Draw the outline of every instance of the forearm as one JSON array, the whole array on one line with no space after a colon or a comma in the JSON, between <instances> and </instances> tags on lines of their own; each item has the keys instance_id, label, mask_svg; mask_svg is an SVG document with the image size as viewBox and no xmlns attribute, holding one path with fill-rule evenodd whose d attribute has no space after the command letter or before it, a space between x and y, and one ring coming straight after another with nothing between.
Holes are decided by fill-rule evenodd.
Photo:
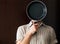
<instances>
[{"instance_id":1,"label":"forearm","mask_svg":"<svg viewBox=\"0 0 60 44\"><path fill-rule=\"evenodd\" d=\"M23 44L30 44L30 39L31 41L32 34L28 32L28 34L27 32L22 42L20 43Z\"/></svg>"},{"instance_id":2,"label":"forearm","mask_svg":"<svg viewBox=\"0 0 60 44\"><path fill-rule=\"evenodd\" d=\"M37 24L32 23L34 24L29 28L29 30L25 35L23 40L16 43L19 44L30 44L31 37L32 37L37 30L38 28L38 24L36 23Z\"/></svg>"}]
</instances>

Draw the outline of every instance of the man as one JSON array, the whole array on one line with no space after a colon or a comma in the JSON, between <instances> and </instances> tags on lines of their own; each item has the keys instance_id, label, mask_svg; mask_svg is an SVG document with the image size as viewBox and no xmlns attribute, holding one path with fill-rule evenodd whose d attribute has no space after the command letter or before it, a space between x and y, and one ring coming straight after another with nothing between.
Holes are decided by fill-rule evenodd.
<instances>
[{"instance_id":1,"label":"man","mask_svg":"<svg viewBox=\"0 0 60 44\"><path fill-rule=\"evenodd\" d=\"M16 37L16 44L56 44L57 42L57 41L54 29L53 28L49 26L44 24L42 21L38 21L36 22L33 20L31 20L29 24L23 25L18 27Z\"/></svg>"}]
</instances>

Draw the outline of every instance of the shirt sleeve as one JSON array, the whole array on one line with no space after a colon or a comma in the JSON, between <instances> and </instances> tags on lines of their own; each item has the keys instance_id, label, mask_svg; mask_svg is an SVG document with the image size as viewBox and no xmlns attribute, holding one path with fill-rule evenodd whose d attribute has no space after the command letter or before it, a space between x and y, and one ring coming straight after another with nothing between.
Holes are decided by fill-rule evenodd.
<instances>
[{"instance_id":1,"label":"shirt sleeve","mask_svg":"<svg viewBox=\"0 0 60 44\"><path fill-rule=\"evenodd\" d=\"M21 26L19 27L18 27L16 35L16 41L22 41L24 37L23 34L23 27Z\"/></svg>"},{"instance_id":2,"label":"shirt sleeve","mask_svg":"<svg viewBox=\"0 0 60 44\"><path fill-rule=\"evenodd\" d=\"M51 37L51 44L55 44L58 43L55 32L53 28L51 26L50 31L51 29L51 35L50 33Z\"/></svg>"}]
</instances>

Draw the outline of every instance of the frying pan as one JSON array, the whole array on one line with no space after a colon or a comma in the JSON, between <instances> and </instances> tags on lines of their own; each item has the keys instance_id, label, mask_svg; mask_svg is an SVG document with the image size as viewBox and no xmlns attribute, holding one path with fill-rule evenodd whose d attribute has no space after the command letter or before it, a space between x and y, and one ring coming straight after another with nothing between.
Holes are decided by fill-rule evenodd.
<instances>
[{"instance_id":1,"label":"frying pan","mask_svg":"<svg viewBox=\"0 0 60 44\"><path fill-rule=\"evenodd\" d=\"M44 19L47 13L47 8L45 4L41 1L32 1L27 5L26 9L26 13L29 18L29 19L39 21L40 19L40 21Z\"/></svg>"}]
</instances>

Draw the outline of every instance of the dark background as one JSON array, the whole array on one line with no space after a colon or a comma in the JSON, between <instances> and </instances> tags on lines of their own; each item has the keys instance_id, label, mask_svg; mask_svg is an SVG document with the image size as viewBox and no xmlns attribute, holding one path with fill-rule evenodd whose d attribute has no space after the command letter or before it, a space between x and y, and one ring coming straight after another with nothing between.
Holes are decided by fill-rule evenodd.
<instances>
[{"instance_id":1,"label":"dark background","mask_svg":"<svg viewBox=\"0 0 60 44\"><path fill-rule=\"evenodd\" d=\"M0 44L15 44L16 37L16 33L18 26L29 23L29 21L30 21L25 12L26 7L29 2L33 0L0 0ZM59 4L60 4L59 0L42 0L47 6L48 12L46 17L43 21L45 22L43 23L47 23L46 24L51 26L54 27L57 37L59 43L57 44L60 44L60 34L59 30L60 32L59 27L59 6L60 8Z\"/></svg>"}]
</instances>

